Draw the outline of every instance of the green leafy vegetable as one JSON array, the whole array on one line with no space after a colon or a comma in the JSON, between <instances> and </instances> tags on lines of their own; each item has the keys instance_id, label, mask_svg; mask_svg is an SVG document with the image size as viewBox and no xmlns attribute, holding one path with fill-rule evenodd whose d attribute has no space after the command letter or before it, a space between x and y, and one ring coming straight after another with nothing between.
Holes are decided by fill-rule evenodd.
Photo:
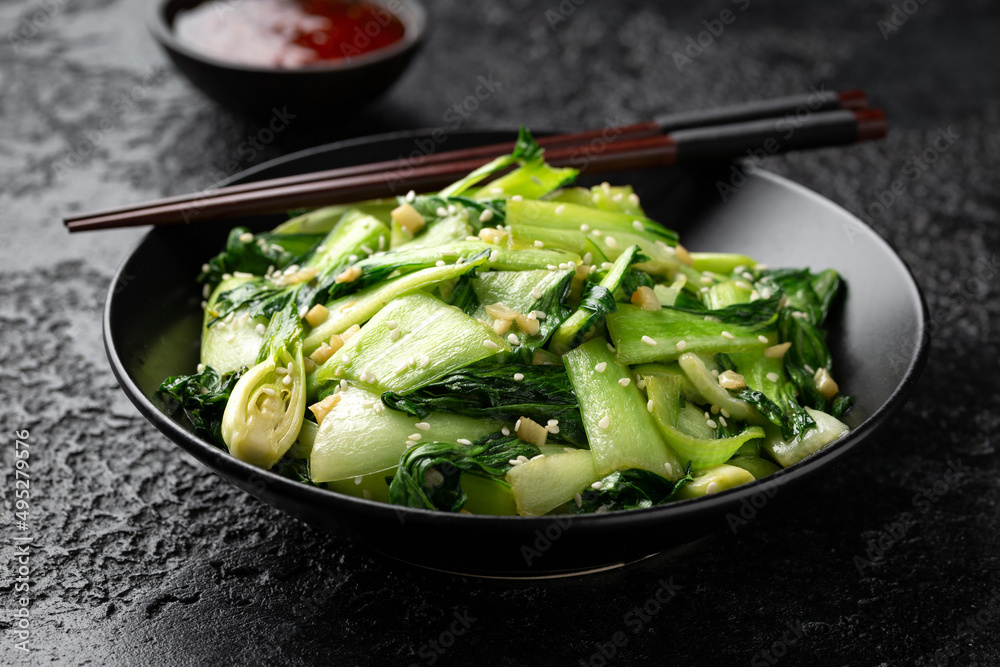
<instances>
[{"instance_id":1,"label":"green leafy vegetable","mask_svg":"<svg viewBox=\"0 0 1000 667\"><path fill-rule=\"evenodd\" d=\"M159 393L177 402L196 431L204 435L221 448L225 446L221 431L222 420L227 401L245 369L241 369L221 375L211 367L206 367L201 371L192 375L168 377L159 387Z\"/></svg>"},{"instance_id":2,"label":"green leafy vegetable","mask_svg":"<svg viewBox=\"0 0 1000 667\"><path fill-rule=\"evenodd\" d=\"M588 489L581 493L581 505L571 504L570 511L575 514L590 513L600 511L614 511L646 508L672 501L686 484L693 481L689 465L681 479L673 481L657 474L643 469L629 469L613 472L600 480L601 485L598 490Z\"/></svg>"}]
</instances>

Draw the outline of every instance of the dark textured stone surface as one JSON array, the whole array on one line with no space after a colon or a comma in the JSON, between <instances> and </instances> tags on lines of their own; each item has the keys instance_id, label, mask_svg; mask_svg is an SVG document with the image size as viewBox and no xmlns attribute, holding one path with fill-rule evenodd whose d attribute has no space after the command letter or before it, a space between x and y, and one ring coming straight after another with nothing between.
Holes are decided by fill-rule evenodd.
<instances>
[{"instance_id":1,"label":"dark textured stone surface","mask_svg":"<svg viewBox=\"0 0 1000 667\"><path fill-rule=\"evenodd\" d=\"M30 654L15 649L15 620L0 614L0 664L580 664L603 664L598 651L621 633L612 663L736 664L854 664L911 664L936 651L942 664L1000 664L1000 488L996 450L1000 248L1000 88L995 65L1000 14L994 2L929 0L886 40L876 23L893 12L889 0L836 3L679 2L429 2L434 28L425 51L397 87L351 122L321 130L290 126L257 156L238 148L258 127L212 105L172 72L141 26L143 0L54 1L0 5L5 37L0 45L0 434L3 489L0 586L4 609L16 605L16 536L34 535L30 551ZM931 309L933 338L928 366L913 398L888 428L807 492L776 498L736 531L622 570L576 579L532 583L471 580L415 570L380 558L359 545L313 531L221 482L147 425L118 390L100 347L100 312L110 273L141 232L119 231L68 237L58 221L59 214L206 187L227 171L334 138L419 126L449 126L445 112L475 90L480 74L503 84L462 126L582 127L808 89L863 86L890 113L893 134L881 143L774 158L767 165L861 214L898 178L908 179L907 161L931 147L940 128L952 127L960 138L912 181L884 214L866 217L915 269ZM14 430L30 429L31 509L27 532L14 525ZM670 55L728 6L737 18L699 57L679 72ZM664 606L653 602L663 579L680 588ZM551 27L545 13L562 7L567 19ZM632 612L647 603L652 616Z\"/></svg>"}]
</instances>

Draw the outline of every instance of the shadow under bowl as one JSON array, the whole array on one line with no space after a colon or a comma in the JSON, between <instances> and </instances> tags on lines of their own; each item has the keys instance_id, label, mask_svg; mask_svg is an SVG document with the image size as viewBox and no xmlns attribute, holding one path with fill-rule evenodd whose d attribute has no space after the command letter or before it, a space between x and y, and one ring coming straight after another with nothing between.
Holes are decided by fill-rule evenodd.
<instances>
[{"instance_id":1,"label":"shadow under bowl","mask_svg":"<svg viewBox=\"0 0 1000 667\"><path fill-rule=\"evenodd\" d=\"M262 216L222 222L152 229L124 260L112 282L105 309L104 334L109 361L123 389L142 414L173 441L229 482L288 514L325 531L347 531L383 554L424 567L481 576L534 577L595 570L632 562L726 528L726 518L748 502L782 502L781 489L829 472L834 462L858 445L877 446L872 436L905 402L923 366L927 347L925 303L909 269L885 241L853 215L810 190L775 175L758 170L725 202L720 201L714 185L727 166L715 170L651 170L619 174L615 181L633 184L649 216L677 230L690 250L745 253L774 267L836 268L846 280L847 293L827 320L836 381L856 402L845 418L852 432L812 456L765 479L710 496L639 510L579 516L501 517L443 513L392 506L308 486L243 463L197 435L182 414L171 413L155 393L166 376L192 373L198 361L201 314L196 278L204 261L223 247L229 227L238 223L260 232L280 222L280 216ZM245 182L386 159L408 153L427 133L399 133L321 146L261 165L234 178L232 182ZM449 135L446 150L509 140L514 132L477 132ZM817 523L837 508L810 508Z\"/></svg>"},{"instance_id":2,"label":"shadow under bowl","mask_svg":"<svg viewBox=\"0 0 1000 667\"><path fill-rule=\"evenodd\" d=\"M348 116L384 91L400 77L423 42L427 27L427 13L417 0L369 0L374 4L389 11L403 23L405 35L398 41L373 51L335 61L292 69L246 65L213 57L180 40L174 30L174 23L179 13L211 0L152 0L147 12L147 27L177 67L196 87L221 104L235 111L258 117L265 117L276 110L314 122Z\"/></svg>"}]
</instances>

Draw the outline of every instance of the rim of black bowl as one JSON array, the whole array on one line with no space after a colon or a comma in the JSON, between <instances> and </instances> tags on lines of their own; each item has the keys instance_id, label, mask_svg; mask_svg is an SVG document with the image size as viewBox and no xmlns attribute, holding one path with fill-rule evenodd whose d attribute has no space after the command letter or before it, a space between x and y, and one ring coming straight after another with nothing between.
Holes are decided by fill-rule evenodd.
<instances>
[{"instance_id":1,"label":"rim of black bowl","mask_svg":"<svg viewBox=\"0 0 1000 667\"><path fill-rule=\"evenodd\" d=\"M844 436L800 462L759 480L711 495L646 508L591 514L573 515L574 531L600 528L610 522L624 524L652 523L667 516L676 519L718 512L745 499L797 481L844 454L884 425L889 416L905 402L919 378L928 354L927 305L910 268L889 243L849 211L806 187L765 170L755 170L754 175L793 189L847 216L861 227L894 258L909 280L908 287L919 306L916 330L917 345L900 382L885 402L860 424ZM154 233L155 228L140 239L119 265L111 282L103 316L103 334L106 352L115 375L126 394L140 412L164 434L205 464L245 479L262 476L269 486L306 504L314 501L351 507L361 507L385 518L398 518L404 512L407 523L461 526L473 522L502 529L516 526L528 531L541 530L564 517L554 516L530 517L462 514L398 506L341 494L322 488L309 486L241 461L183 428L153 403L130 378L121 361L111 335L115 290L136 250ZM238 182L280 164L335 150L382 141L427 136L430 129L386 133L336 142L304 150L263 163L230 177L222 185ZM487 134L489 130L469 130L461 134ZM470 576L482 576L472 572L463 572Z\"/></svg>"},{"instance_id":2,"label":"rim of black bowl","mask_svg":"<svg viewBox=\"0 0 1000 667\"><path fill-rule=\"evenodd\" d=\"M290 76L305 76L322 72L348 71L359 69L391 58L418 46L424 39L427 29L427 13L425 7L417 0L367 0L385 9L404 24L404 33L402 39L380 48L354 57L312 64L294 68L279 68L245 64L215 57L189 45L178 38L174 31L173 22L176 18L176 11L173 19L168 18L167 11L171 5L186 0L151 0L146 13L147 28L160 43L192 59L201 61L219 68L258 73L277 73ZM178 11L192 8L214 0L193 0L188 7L179 7ZM401 4L404 10L397 12L387 6L394 3Z\"/></svg>"}]
</instances>

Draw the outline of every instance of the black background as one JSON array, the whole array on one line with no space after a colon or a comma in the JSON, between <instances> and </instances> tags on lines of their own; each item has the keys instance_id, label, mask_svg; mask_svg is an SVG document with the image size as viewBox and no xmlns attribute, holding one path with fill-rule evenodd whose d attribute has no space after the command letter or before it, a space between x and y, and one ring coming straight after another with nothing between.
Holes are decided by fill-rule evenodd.
<instances>
[{"instance_id":1,"label":"black background","mask_svg":"<svg viewBox=\"0 0 1000 667\"><path fill-rule=\"evenodd\" d=\"M396 88L353 118L321 128L290 125L253 158L239 146L262 127L216 106L173 71L142 25L143 0L52 1L0 5L0 402L3 484L0 593L13 608L16 565L13 504L14 430L31 431L31 653L17 651L9 614L0 615L0 664L566 664L612 663L685 664L1000 664L1000 481L996 456L1000 246L997 183L1000 166L1000 84L996 72L1000 12L995 2L910 1L906 23L887 28L893 2L601 2L428 2L433 27L426 47ZM625 569L581 578L535 582L484 581L421 571L383 559L354 542L315 532L225 484L171 444L140 417L117 388L100 345L100 311L112 270L142 233L136 230L70 236L60 227L60 214L206 188L222 175L298 149L340 138L419 126L458 130L447 110L473 93L481 75L501 84L460 126L581 128L819 88L864 88L890 114L891 135L878 143L770 158L766 165L863 216L911 265L931 307L930 360L911 400L884 430L811 488L781 496L735 530ZM679 70L671 56L728 7L737 17L702 53ZM913 163L948 127L959 139L923 166ZM875 206L898 178L904 182L888 207Z\"/></svg>"}]
</instances>

